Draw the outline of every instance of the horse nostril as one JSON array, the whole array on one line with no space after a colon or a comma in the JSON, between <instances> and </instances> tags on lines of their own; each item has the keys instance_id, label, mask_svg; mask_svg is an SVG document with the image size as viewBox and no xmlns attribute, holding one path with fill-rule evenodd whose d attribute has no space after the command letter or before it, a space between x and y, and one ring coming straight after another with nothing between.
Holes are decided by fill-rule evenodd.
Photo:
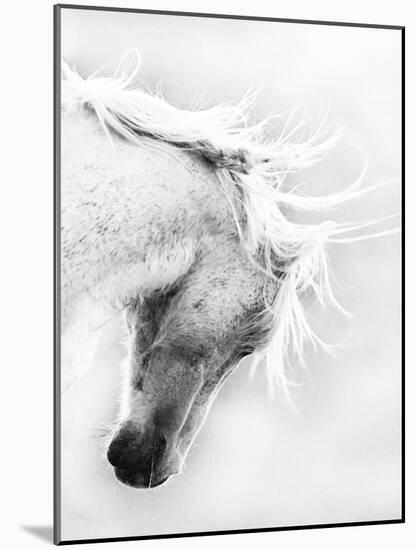
<instances>
[{"instance_id":1,"label":"horse nostril","mask_svg":"<svg viewBox=\"0 0 415 550\"><path fill-rule=\"evenodd\" d=\"M155 464L160 461L165 451L167 444L167 440L163 433L159 430L153 431L152 437L150 434L144 435L125 427L121 429L109 445L107 452L107 458L112 466L126 470L147 471L152 463Z\"/></svg>"},{"instance_id":2,"label":"horse nostril","mask_svg":"<svg viewBox=\"0 0 415 550\"><path fill-rule=\"evenodd\" d=\"M107 451L107 458L111 465L125 469L131 469L135 467L141 456L141 449L140 438L138 434L127 429L123 428L114 438L110 444Z\"/></svg>"}]
</instances>

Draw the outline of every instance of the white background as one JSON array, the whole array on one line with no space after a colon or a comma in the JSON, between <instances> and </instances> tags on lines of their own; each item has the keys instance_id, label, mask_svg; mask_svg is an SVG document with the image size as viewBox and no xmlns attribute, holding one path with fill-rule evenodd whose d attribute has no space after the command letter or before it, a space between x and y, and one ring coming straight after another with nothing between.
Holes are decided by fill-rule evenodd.
<instances>
[{"instance_id":1,"label":"white background","mask_svg":"<svg viewBox=\"0 0 415 550\"><path fill-rule=\"evenodd\" d=\"M2 9L2 54L2 123L3 148L0 227L2 239L2 358L2 485L1 490L3 527L2 532L3 546L9 548L30 548L46 544L45 540L33 535L28 528L51 525L52 513L52 216L52 2L20 2ZM240 536L125 543L146 548L167 545L171 548L202 548L205 544L220 547L258 544L267 549L279 544L282 548L312 547L325 548L375 545L379 548L410 548L411 520L411 490L413 478L411 468L414 456L413 440L407 437L408 486L408 525L399 525L288 532ZM265 16L364 22L386 24L403 24L410 28L413 21L403 2L345 2L336 4L322 1L281 3L249 2L188 2L182 1L166 2L116 2L121 6L139 8L170 9ZM413 112L410 100L413 95L413 76L407 65L408 128ZM411 184L413 168L409 158L407 176L407 204L411 204L413 189ZM413 361L408 348L407 388L411 389L414 376L410 368ZM407 56L411 59L413 39L407 36ZM411 423L414 408L409 401L407 422ZM408 258L408 281L411 281L411 258ZM407 223L409 239L413 222L409 219ZM409 130L407 151L412 150ZM408 311L412 292L408 289ZM99 5L112 4L101 1Z\"/></svg>"}]
</instances>

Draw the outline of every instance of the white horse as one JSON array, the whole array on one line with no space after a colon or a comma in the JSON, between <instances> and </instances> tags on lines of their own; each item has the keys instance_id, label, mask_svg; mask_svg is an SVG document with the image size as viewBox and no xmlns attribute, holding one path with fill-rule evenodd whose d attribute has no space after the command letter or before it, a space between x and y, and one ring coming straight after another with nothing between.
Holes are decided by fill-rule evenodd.
<instances>
[{"instance_id":1,"label":"white horse","mask_svg":"<svg viewBox=\"0 0 415 550\"><path fill-rule=\"evenodd\" d=\"M313 225L291 221L291 212L309 210L326 212L328 208L356 198L374 188L361 189L362 177L343 192L322 197L307 197L286 186L285 175L319 162L335 145L340 134L324 135L323 124L303 142L296 139L298 128L290 129L291 119L277 138L269 141L264 136L265 121L251 126L248 115L256 94L249 94L237 105L219 105L203 111L180 110L160 98L131 87L139 66L128 76L119 69L113 78L94 76L84 79L63 62L62 99L61 247L62 373L63 389L67 389L88 368L102 320L113 313L123 311L128 342L128 355L120 414L107 454L119 480L134 487L156 487L180 470L193 441L225 379L245 355L253 354L254 363L265 362L271 386L287 393L289 384L284 361L290 352L302 362L304 341L327 348L308 324L301 298L311 292L319 302L338 306L329 284L326 243L343 242L385 234L348 236L348 232L367 227L373 223L341 224L331 221Z\"/></svg>"}]
</instances>

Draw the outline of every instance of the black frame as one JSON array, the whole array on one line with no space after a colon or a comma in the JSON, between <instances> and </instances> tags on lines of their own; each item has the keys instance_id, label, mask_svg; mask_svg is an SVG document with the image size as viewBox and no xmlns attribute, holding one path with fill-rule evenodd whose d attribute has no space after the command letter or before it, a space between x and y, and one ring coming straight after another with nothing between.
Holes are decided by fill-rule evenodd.
<instances>
[{"instance_id":1,"label":"black frame","mask_svg":"<svg viewBox=\"0 0 415 550\"><path fill-rule=\"evenodd\" d=\"M53 137L54 177L53 185L54 205L53 221L54 249L54 350L53 385L54 389L53 404L54 455L53 526L53 541L55 545L62 545L178 538L219 535L284 531L344 527L405 523L405 26L295 19L189 12L155 10L68 4L54 4L53 57L54 75L53 79L54 107ZM401 32L401 148L402 228L401 237L402 259L401 291L402 315L401 416L401 518L397 519L304 525L267 528L229 530L119 537L113 537L73 540L65 541L61 540L60 509L60 463L61 455L60 440L61 430L60 387L60 225L60 152L60 134L61 90L60 86L61 64L61 9L69 9L135 13L258 21L370 28L396 30Z\"/></svg>"}]
</instances>

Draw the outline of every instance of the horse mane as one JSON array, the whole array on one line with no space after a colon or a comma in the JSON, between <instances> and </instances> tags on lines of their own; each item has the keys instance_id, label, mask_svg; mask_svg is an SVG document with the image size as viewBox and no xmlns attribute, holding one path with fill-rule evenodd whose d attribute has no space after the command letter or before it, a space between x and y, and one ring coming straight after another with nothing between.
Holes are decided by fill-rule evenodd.
<instances>
[{"instance_id":1,"label":"horse mane","mask_svg":"<svg viewBox=\"0 0 415 550\"><path fill-rule=\"evenodd\" d=\"M141 143L144 138L152 138L194 152L211 163L224 192L230 203L240 240L248 255L265 274L267 280L279 283L278 291L273 299L267 301L263 316L270 329L269 337L262 347L254 353L254 367L261 361L265 362L271 391L278 390L288 395L291 382L288 375L287 357L291 354L304 364L304 346L306 342L330 352L332 347L321 340L311 327L306 315L303 298L311 293L322 306L333 306L346 313L333 294L329 277L329 264L326 247L328 243L347 243L393 233L400 230L395 229L348 236L348 232L361 230L390 218L391 216L368 222L342 223L330 221L314 224L301 223L290 219L286 211L321 212L372 191L386 182L362 188L366 166L358 179L341 192L318 197L305 195L285 185L286 175L314 165L334 149L341 135L341 130L328 134L325 130L326 116L316 130L303 139L298 137L304 128L304 121L294 125L294 112L289 115L283 129L275 139L266 138L265 128L270 118L255 124L250 123L251 114L257 93L250 91L237 104L220 104L204 110L185 110L168 103L158 94L153 95L132 85L139 71L140 59L138 52L134 50L137 60L135 68L128 73L123 69L124 55L113 77L105 77L94 74L85 79L62 60L62 108L64 113L81 108L94 112L107 135L111 139L109 130L133 143Z\"/></svg>"}]
</instances>

